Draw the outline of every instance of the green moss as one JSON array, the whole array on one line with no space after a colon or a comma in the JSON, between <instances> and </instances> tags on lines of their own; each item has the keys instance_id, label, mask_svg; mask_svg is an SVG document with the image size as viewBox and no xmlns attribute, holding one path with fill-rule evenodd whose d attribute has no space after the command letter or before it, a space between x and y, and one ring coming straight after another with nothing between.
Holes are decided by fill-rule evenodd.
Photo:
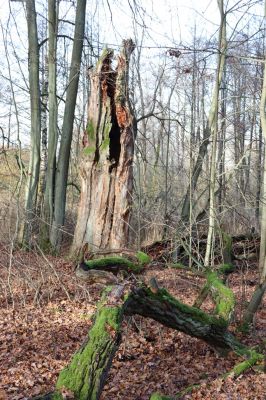
<instances>
[{"instance_id":1,"label":"green moss","mask_svg":"<svg viewBox=\"0 0 266 400\"><path fill-rule=\"evenodd\" d=\"M232 237L225 232L223 230L222 235L224 247L226 250L231 251L232 247Z\"/></svg>"},{"instance_id":2,"label":"green moss","mask_svg":"<svg viewBox=\"0 0 266 400\"><path fill-rule=\"evenodd\" d=\"M230 372L225 375L225 377L233 375L235 378L239 376L245 372L246 370L255 365L255 364L264 360L264 355L258 353L254 350L250 349L245 349L247 350L243 352L250 357L248 359L234 366L234 367Z\"/></svg>"},{"instance_id":3,"label":"green moss","mask_svg":"<svg viewBox=\"0 0 266 400\"><path fill-rule=\"evenodd\" d=\"M100 56L98 61L96 65L96 69L98 69L106 58L108 57L112 57L113 55L113 51L112 49L104 48L101 55Z\"/></svg>"},{"instance_id":4,"label":"green moss","mask_svg":"<svg viewBox=\"0 0 266 400\"><path fill-rule=\"evenodd\" d=\"M157 293L153 293L150 289L145 289L148 291L148 295L153 298L163 302L168 302L174 307L181 311L181 312L186 314L194 319L199 321L208 325L214 325L222 327L224 326L224 321L221 320L215 317L209 315L199 309L195 307L192 307L180 302L175 298L170 295L165 289L159 289Z\"/></svg>"},{"instance_id":5,"label":"green moss","mask_svg":"<svg viewBox=\"0 0 266 400\"><path fill-rule=\"evenodd\" d=\"M137 257L138 261L141 265L145 265L151 262L151 260L150 256L145 253L141 251L138 251L136 254L136 259Z\"/></svg>"},{"instance_id":6,"label":"green moss","mask_svg":"<svg viewBox=\"0 0 266 400\"><path fill-rule=\"evenodd\" d=\"M51 399L54 400L62 400L64 399L63 395L59 392L54 392L52 395Z\"/></svg>"},{"instance_id":7,"label":"green moss","mask_svg":"<svg viewBox=\"0 0 266 400\"><path fill-rule=\"evenodd\" d=\"M112 307L104 305L100 307L95 317L94 326L90 329L87 342L83 346L73 357L69 366L60 373L56 386L57 391L64 387L73 392L76 398L80 400L97 399L97 395L100 385L101 377L108 363L112 351L112 347L120 330L122 315L122 311L121 307Z\"/></svg>"},{"instance_id":8,"label":"green moss","mask_svg":"<svg viewBox=\"0 0 266 400\"><path fill-rule=\"evenodd\" d=\"M225 263L226 264L222 264L219 268L217 272L219 273L217 274L227 274L231 273L235 271L235 267L231 264Z\"/></svg>"},{"instance_id":9,"label":"green moss","mask_svg":"<svg viewBox=\"0 0 266 400\"><path fill-rule=\"evenodd\" d=\"M232 261L232 243L233 245L232 237L226 233L224 232L222 232L223 248L223 255L224 263L231 263Z\"/></svg>"},{"instance_id":10,"label":"green moss","mask_svg":"<svg viewBox=\"0 0 266 400\"><path fill-rule=\"evenodd\" d=\"M179 392L175 395L175 399L179 399L186 395L187 394L191 392L195 389L200 387L200 384L193 384L191 385L190 385L181 391Z\"/></svg>"},{"instance_id":11,"label":"green moss","mask_svg":"<svg viewBox=\"0 0 266 400\"><path fill-rule=\"evenodd\" d=\"M105 137L101 144L101 146L100 146L103 151L107 149L109 149L110 139L109 137Z\"/></svg>"},{"instance_id":12,"label":"green moss","mask_svg":"<svg viewBox=\"0 0 266 400\"><path fill-rule=\"evenodd\" d=\"M155 392L157 393L153 393L150 398L150 400L171 400L171 398L160 394L161 393Z\"/></svg>"},{"instance_id":13,"label":"green moss","mask_svg":"<svg viewBox=\"0 0 266 400\"><path fill-rule=\"evenodd\" d=\"M137 273L141 271L143 267L142 265L136 265L130 261L123 257L117 256L115 257L109 257L92 260L85 261L85 263L88 267L90 269L98 269L119 265L124 266L129 271L135 272Z\"/></svg>"},{"instance_id":14,"label":"green moss","mask_svg":"<svg viewBox=\"0 0 266 400\"><path fill-rule=\"evenodd\" d=\"M230 250L231 250L233 241L231 236L227 234L227 233L223 231L222 234L222 235L224 246L225 247Z\"/></svg>"},{"instance_id":15,"label":"green moss","mask_svg":"<svg viewBox=\"0 0 266 400\"><path fill-rule=\"evenodd\" d=\"M247 322L243 322L242 324L238 326L237 331L240 332L245 333L245 334L249 333L250 329L250 324Z\"/></svg>"},{"instance_id":16,"label":"green moss","mask_svg":"<svg viewBox=\"0 0 266 400\"><path fill-rule=\"evenodd\" d=\"M90 155L95 153L96 147L94 146L87 146L89 147L85 147L83 150L84 154L86 155Z\"/></svg>"},{"instance_id":17,"label":"green moss","mask_svg":"<svg viewBox=\"0 0 266 400\"><path fill-rule=\"evenodd\" d=\"M224 285L215 272L208 271L206 275L207 279L207 283L209 286L216 304L215 313L228 324L229 319L234 309L235 304L235 300L234 295L231 289Z\"/></svg>"},{"instance_id":18,"label":"green moss","mask_svg":"<svg viewBox=\"0 0 266 400\"><path fill-rule=\"evenodd\" d=\"M89 119L87 125L86 131L89 139L91 140L89 141L95 141L95 130L94 125L92 119Z\"/></svg>"}]
</instances>

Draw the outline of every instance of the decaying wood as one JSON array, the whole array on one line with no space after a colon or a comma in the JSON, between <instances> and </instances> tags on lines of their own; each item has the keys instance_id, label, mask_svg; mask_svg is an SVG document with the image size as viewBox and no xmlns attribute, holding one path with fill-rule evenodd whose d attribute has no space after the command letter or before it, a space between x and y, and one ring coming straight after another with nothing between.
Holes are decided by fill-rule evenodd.
<instances>
[{"instance_id":1,"label":"decaying wood","mask_svg":"<svg viewBox=\"0 0 266 400\"><path fill-rule=\"evenodd\" d=\"M112 69L113 50L105 50L96 66L90 73L91 87L91 93L88 111L88 120L87 127L83 140L83 153L80 165L81 185L81 195L75 234L72 249L72 255L78 254L86 242L92 251L122 248L127 247L132 200L133 178L132 166L134 150L134 118L131 108L128 95L128 67L131 54L135 47L131 40L125 40L119 57L116 70Z\"/></svg>"},{"instance_id":2,"label":"decaying wood","mask_svg":"<svg viewBox=\"0 0 266 400\"><path fill-rule=\"evenodd\" d=\"M88 268L83 268L83 264L79 264L76 268L75 270L75 274L77 278L87 282L89 284L99 283L107 285L113 284L117 283L117 278L111 272L100 270L93 269L89 270Z\"/></svg>"},{"instance_id":3,"label":"decaying wood","mask_svg":"<svg viewBox=\"0 0 266 400\"><path fill-rule=\"evenodd\" d=\"M64 399L64 394L67 390L73 399L86 400L99 400L112 360L120 342L122 320L124 315L130 315L137 314L154 319L164 325L205 341L207 343L220 351L232 350L238 354L248 358L246 362L237 365L237 371L241 369L241 373L257 362L262 360L263 356L241 344L227 328L223 321L200 310L182 303L168 293L165 289L161 289L153 279L148 286L131 287L127 284L113 286L105 291L98 305L97 311L94 317L94 322L89 332L88 337L81 349L74 355L68 367L60 373L56 386L56 392L50 398L54 400Z\"/></svg>"}]
</instances>

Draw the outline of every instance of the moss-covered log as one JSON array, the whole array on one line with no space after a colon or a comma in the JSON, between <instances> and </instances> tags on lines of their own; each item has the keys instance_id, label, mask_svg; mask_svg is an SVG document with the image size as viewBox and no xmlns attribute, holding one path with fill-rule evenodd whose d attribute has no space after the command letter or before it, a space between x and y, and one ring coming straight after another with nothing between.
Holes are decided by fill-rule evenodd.
<instances>
[{"instance_id":1,"label":"moss-covered log","mask_svg":"<svg viewBox=\"0 0 266 400\"><path fill-rule=\"evenodd\" d=\"M87 340L82 347L74 356L69 366L60 373L56 387L56 392L48 398L54 400L63 399L64 393L68 393L77 400L95 400L99 399L114 355L119 345L121 324L123 315L131 315L138 314L155 320L166 326L203 340L217 350L224 353L231 350L248 359L235 368L235 375L261 360L263 356L244 346L228 331L223 319L211 316L196 308L183 304L168 293L165 289L160 289L152 280L151 285L130 289L130 294L126 285L119 285L111 287L103 293L103 297L98 306L93 325L89 332ZM153 394L153 399L165 399L160 394Z\"/></svg>"},{"instance_id":2,"label":"moss-covered log","mask_svg":"<svg viewBox=\"0 0 266 400\"><path fill-rule=\"evenodd\" d=\"M232 290L221 281L216 273L212 271L208 271L206 275L207 277L207 284L211 293L213 299L216 305L215 312L217 316L227 324L230 322L230 319L234 311L235 303L235 299Z\"/></svg>"},{"instance_id":3,"label":"moss-covered log","mask_svg":"<svg viewBox=\"0 0 266 400\"><path fill-rule=\"evenodd\" d=\"M55 388L59 392L66 389L72 392L75 399L84 400L94 400L99 399L102 390L114 355L120 343L120 332L123 313L124 301L123 299L125 286L116 286L105 292L98 308L93 325L89 332L87 340L81 348L73 357L71 362L68 367L63 370L60 374Z\"/></svg>"},{"instance_id":4,"label":"moss-covered log","mask_svg":"<svg viewBox=\"0 0 266 400\"><path fill-rule=\"evenodd\" d=\"M147 287L143 287L133 291L128 302L125 312L130 315L137 314L151 318L169 327L185 333L189 335L203 340L218 350L224 351L242 349L242 347L232 334L227 331L225 321L221 319L209 315L195 307L191 307L180 302L172 296L164 289L160 289L156 292Z\"/></svg>"},{"instance_id":5,"label":"moss-covered log","mask_svg":"<svg viewBox=\"0 0 266 400\"><path fill-rule=\"evenodd\" d=\"M236 378L242 374L247 370L259 362L263 362L264 361L264 357L262 354L258 353L254 350L250 350L246 349L245 355L249 358L235 365L232 370L225 374L225 378L229 377L233 377Z\"/></svg>"},{"instance_id":6,"label":"moss-covered log","mask_svg":"<svg viewBox=\"0 0 266 400\"><path fill-rule=\"evenodd\" d=\"M214 311L218 318L227 326L230 321L230 319L234 311L235 304L235 300L234 295L232 291L229 287L224 284L219 275L223 275L222 276L230 270L231 266L224 264L218 271L218 273L208 270L205 272L206 282L194 303L194 307L199 308L207 297L210 294L216 306Z\"/></svg>"},{"instance_id":7,"label":"moss-covered log","mask_svg":"<svg viewBox=\"0 0 266 400\"><path fill-rule=\"evenodd\" d=\"M131 256L132 261L125 257L119 256L111 256L100 258L93 259L84 261L83 265L84 271L86 266L88 270L104 270L114 272L118 272L122 270L127 270L125 271L137 273L141 272L143 268L146 264L150 262L150 257L142 252L138 252Z\"/></svg>"}]
</instances>

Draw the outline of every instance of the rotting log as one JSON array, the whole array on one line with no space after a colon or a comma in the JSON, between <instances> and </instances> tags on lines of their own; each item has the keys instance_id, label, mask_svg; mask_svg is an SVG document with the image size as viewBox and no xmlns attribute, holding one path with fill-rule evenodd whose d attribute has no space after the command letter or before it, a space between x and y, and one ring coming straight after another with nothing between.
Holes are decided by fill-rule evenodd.
<instances>
[{"instance_id":1,"label":"rotting log","mask_svg":"<svg viewBox=\"0 0 266 400\"><path fill-rule=\"evenodd\" d=\"M88 270L103 270L110 271L116 273L122 270L129 272L139 273L143 270L144 266L150 262L150 257L144 253L140 251L131 256L131 260L125 257L119 256L111 256L98 258L89 260L86 260L82 263L84 271L86 266Z\"/></svg>"},{"instance_id":2,"label":"rotting log","mask_svg":"<svg viewBox=\"0 0 266 400\"><path fill-rule=\"evenodd\" d=\"M79 263L75 269L75 274L77 278L87 282L88 284L92 284L96 283L99 284L111 285L117 283L117 279L114 274L111 273L111 272L94 269L90 269L83 263Z\"/></svg>"},{"instance_id":3,"label":"rotting log","mask_svg":"<svg viewBox=\"0 0 266 400\"><path fill-rule=\"evenodd\" d=\"M216 273L212 271L208 271L206 275L207 277L207 284L211 293L212 298L216 304L215 314L227 324L229 323L235 307L235 298L232 290L221 281Z\"/></svg>"},{"instance_id":4,"label":"rotting log","mask_svg":"<svg viewBox=\"0 0 266 400\"><path fill-rule=\"evenodd\" d=\"M241 344L227 329L223 322L218 318L211 316L196 308L183 304L168 293L165 289L161 289L156 285L144 286L131 289L128 284L112 286L105 290L94 317L94 322L89 332L87 339L81 348L73 357L69 365L60 374L56 386L56 391L48 397L37 397L41 399L62 400L67 395L77 400L99 400L112 360L120 342L123 315L129 315L138 314L155 320L166 326L203 340L217 350L226 352L232 350L239 355L244 356L249 359L237 365L235 373L242 372L257 362L262 360L263 356Z\"/></svg>"},{"instance_id":5,"label":"rotting log","mask_svg":"<svg viewBox=\"0 0 266 400\"><path fill-rule=\"evenodd\" d=\"M123 299L125 286L113 286L109 292L105 292L97 311L93 325L89 332L88 338L79 351L74 356L70 364L60 374L56 386L56 390L59 391L66 388L74 393L74 397L80 400L98 399L103 388L112 360L120 342L121 336L120 332L123 313L124 301Z\"/></svg>"},{"instance_id":6,"label":"rotting log","mask_svg":"<svg viewBox=\"0 0 266 400\"><path fill-rule=\"evenodd\" d=\"M235 298L232 290L228 286L224 284L224 277L233 271L233 267L228 264L223 264L218 270L217 272L213 271L207 269L204 273L206 279L206 283L201 290L193 305L193 306L199 309L208 296L210 294L213 301L216 307L214 312L221 321L226 325L228 325L233 314L235 306Z\"/></svg>"},{"instance_id":7,"label":"rotting log","mask_svg":"<svg viewBox=\"0 0 266 400\"><path fill-rule=\"evenodd\" d=\"M104 51L95 68L90 71L91 91L88 109L88 123L83 139L83 149L80 164L81 188L81 194L76 227L71 252L72 258L77 258L86 242L91 250L126 248L128 243L132 200L133 180L133 171L132 167L134 151L135 125L135 120L130 103L128 93L128 73L130 57L135 46L132 40L124 40L121 52L119 56L116 70L112 69L113 51L108 49Z\"/></svg>"},{"instance_id":8,"label":"rotting log","mask_svg":"<svg viewBox=\"0 0 266 400\"><path fill-rule=\"evenodd\" d=\"M164 289L160 289L155 291L143 286L143 287L132 291L125 313L128 315L138 314L155 320L166 326L185 333L191 336L196 337L204 341L219 351L226 352L230 350L234 350L239 347L239 343L235 340L234 336L227 331L226 326L223 320L207 314L201 310L197 308L189 306L179 301L172 296Z\"/></svg>"}]
</instances>

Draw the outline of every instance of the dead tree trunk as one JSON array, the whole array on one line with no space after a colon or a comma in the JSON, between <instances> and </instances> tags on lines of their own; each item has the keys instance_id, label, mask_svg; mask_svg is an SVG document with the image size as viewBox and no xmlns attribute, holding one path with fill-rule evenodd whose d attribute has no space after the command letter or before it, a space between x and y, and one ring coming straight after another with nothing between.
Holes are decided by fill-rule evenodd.
<instances>
[{"instance_id":1,"label":"dead tree trunk","mask_svg":"<svg viewBox=\"0 0 266 400\"><path fill-rule=\"evenodd\" d=\"M242 345L228 330L223 318L217 318L180 302L169 294L165 289L161 289L151 281L148 287L144 285L133 289L129 284L113 286L105 291L99 304L94 318L94 322L89 332L87 340L78 352L74 355L70 364L60 374L56 386L56 391L48 396L39 397L40 400L48 399L57 400L63 399L66 392L72 398L80 400L99 400L112 360L120 342L121 326L124 315L131 315L138 314L155 320L166 326L203 340L215 348L224 351L232 350L238 354L248 356L248 361L241 372L263 359L262 355Z\"/></svg>"},{"instance_id":2,"label":"dead tree trunk","mask_svg":"<svg viewBox=\"0 0 266 400\"><path fill-rule=\"evenodd\" d=\"M83 138L83 152L80 166L81 184L81 195L77 222L72 249L72 255L78 255L84 244L88 244L90 250L123 248L127 246L129 231L129 226L132 198L133 176L132 166L134 149L134 119L128 96L128 72L130 56L135 47L131 40L125 40L119 57L116 71L111 67L113 52L107 49L102 55L97 65L90 74L91 84L91 95L89 103L87 128Z\"/></svg>"}]
</instances>

